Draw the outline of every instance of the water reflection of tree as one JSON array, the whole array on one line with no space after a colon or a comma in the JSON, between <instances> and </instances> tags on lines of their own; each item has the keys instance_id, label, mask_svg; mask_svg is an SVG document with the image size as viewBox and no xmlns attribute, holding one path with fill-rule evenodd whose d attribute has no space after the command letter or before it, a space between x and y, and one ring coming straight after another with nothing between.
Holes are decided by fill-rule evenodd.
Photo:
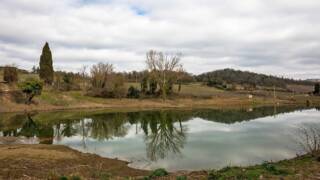
<instances>
[{"instance_id":1,"label":"water reflection of tree","mask_svg":"<svg viewBox=\"0 0 320 180\"><path fill-rule=\"evenodd\" d=\"M148 123L152 133L148 134L144 129L146 135L145 140L147 148L147 156L151 161L155 161L159 159L164 159L170 152L176 155L180 155L186 140L186 128L182 127L182 125L177 128L173 123L178 119L174 119L171 113L163 112L158 112L160 113L153 114L154 118L152 118L148 121L142 121L142 127L146 127Z\"/></svg>"},{"instance_id":2,"label":"water reflection of tree","mask_svg":"<svg viewBox=\"0 0 320 180\"><path fill-rule=\"evenodd\" d=\"M114 137L122 137L126 135L129 128L129 127L125 125L126 121L126 115L122 113L112 113L110 114L105 114L102 116L98 116L92 117L92 121L90 125L91 129L91 133L90 136L96 139L101 140L106 140L111 139Z\"/></svg>"},{"instance_id":3,"label":"water reflection of tree","mask_svg":"<svg viewBox=\"0 0 320 180\"><path fill-rule=\"evenodd\" d=\"M248 111L244 109L239 109L235 110L231 109L226 109L212 110L214 109L204 110L194 111L193 114L194 117L198 117L211 121L228 124L232 124L238 122L249 121L257 118L271 116L275 116L279 114L293 112L297 110L308 109L310 108L306 107L286 106L285 106L272 106L268 107L264 107L254 108L250 111Z\"/></svg>"},{"instance_id":4,"label":"water reflection of tree","mask_svg":"<svg viewBox=\"0 0 320 180\"><path fill-rule=\"evenodd\" d=\"M67 122L63 124L63 128L61 132L61 135L65 137L71 137L76 134L76 130L73 126L73 123L71 121L67 121Z\"/></svg>"},{"instance_id":5,"label":"water reflection of tree","mask_svg":"<svg viewBox=\"0 0 320 180\"><path fill-rule=\"evenodd\" d=\"M20 135L27 137L31 137L38 136L39 132L38 131L38 127L29 114L28 116L27 114L27 119L24 123L19 134Z\"/></svg>"},{"instance_id":6,"label":"water reflection of tree","mask_svg":"<svg viewBox=\"0 0 320 180\"><path fill-rule=\"evenodd\" d=\"M18 136L33 137L38 137L40 142L40 144L51 144L53 143L54 131L53 127L49 126L42 126L35 123L30 114L28 114L26 115L27 119L22 126L22 127L19 133L18 132Z\"/></svg>"}]
</instances>

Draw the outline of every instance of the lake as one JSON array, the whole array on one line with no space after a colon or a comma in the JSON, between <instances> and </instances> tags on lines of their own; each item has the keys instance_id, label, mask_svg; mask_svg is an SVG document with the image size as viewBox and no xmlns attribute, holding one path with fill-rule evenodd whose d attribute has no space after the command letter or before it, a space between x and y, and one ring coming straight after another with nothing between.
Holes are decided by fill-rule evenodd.
<instances>
[{"instance_id":1,"label":"lake","mask_svg":"<svg viewBox=\"0 0 320 180\"><path fill-rule=\"evenodd\" d=\"M264 107L235 110L224 109L220 110L175 110L124 112L106 112L102 111L82 112L53 112L26 114L0 114L0 136L13 136L20 137L18 141L0 141L0 144L18 143L33 144L41 143L48 144L61 144L80 151L97 154L104 157L113 158L129 161L131 167L146 169L165 168L171 171L182 170L197 170L219 168L227 166L241 166L257 164L266 161L275 161L295 157L297 153L302 153L302 149L297 140L299 136L299 128L306 126L320 126L320 113L319 108L293 107Z\"/></svg>"}]
</instances>

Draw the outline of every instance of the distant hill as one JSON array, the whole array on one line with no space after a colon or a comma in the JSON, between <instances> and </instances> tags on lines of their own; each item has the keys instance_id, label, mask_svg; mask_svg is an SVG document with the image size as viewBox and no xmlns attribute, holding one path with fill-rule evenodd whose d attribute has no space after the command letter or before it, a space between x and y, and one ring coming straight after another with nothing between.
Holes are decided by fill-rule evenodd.
<instances>
[{"instance_id":1,"label":"distant hill","mask_svg":"<svg viewBox=\"0 0 320 180\"><path fill-rule=\"evenodd\" d=\"M18 72L19 73L21 73L25 74L30 73L26 70L17 68ZM2 72L4 68L4 66L0 66L0 72Z\"/></svg>"},{"instance_id":2,"label":"distant hill","mask_svg":"<svg viewBox=\"0 0 320 180\"><path fill-rule=\"evenodd\" d=\"M319 84L320 80L320 79L308 79L305 81L315 82L313 83L318 82Z\"/></svg>"},{"instance_id":3,"label":"distant hill","mask_svg":"<svg viewBox=\"0 0 320 180\"><path fill-rule=\"evenodd\" d=\"M286 88L288 84L303 85L313 85L313 82L308 81L304 80L297 80L285 78L278 77L269 75L261 74L245 71L236 70L232 69L225 69L221 70L218 70L201 74L197 76L196 77L197 81L205 82L209 85L216 86L214 85L225 84L236 84L245 85L256 86L273 87L273 86L282 88Z\"/></svg>"}]
</instances>

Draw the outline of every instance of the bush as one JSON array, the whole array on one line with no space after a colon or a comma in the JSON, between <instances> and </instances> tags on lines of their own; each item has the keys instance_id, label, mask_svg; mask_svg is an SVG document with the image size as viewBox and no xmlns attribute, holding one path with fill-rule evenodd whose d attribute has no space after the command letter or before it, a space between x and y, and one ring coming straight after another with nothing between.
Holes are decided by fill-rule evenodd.
<instances>
[{"instance_id":1,"label":"bush","mask_svg":"<svg viewBox=\"0 0 320 180\"><path fill-rule=\"evenodd\" d=\"M159 177L168 175L168 173L165 169L161 168L157 169L153 171L152 172L149 177L153 178L154 177Z\"/></svg>"},{"instance_id":2,"label":"bush","mask_svg":"<svg viewBox=\"0 0 320 180\"><path fill-rule=\"evenodd\" d=\"M59 90L64 91L65 91L80 90L80 88L81 90L80 85L76 84L72 84L62 83L60 86Z\"/></svg>"},{"instance_id":3,"label":"bush","mask_svg":"<svg viewBox=\"0 0 320 180\"><path fill-rule=\"evenodd\" d=\"M61 176L60 175L59 180L80 180L82 179L78 176L72 176L69 178L65 176Z\"/></svg>"},{"instance_id":4,"label":"bush","mask_svg":"<svg viewBox=\"0 0 320 180\"><path fill-rule=\"evenodd\" d=\"M215 180L220 178L221 176L218 172L213 170L214 171L209 172L208 176L208 180Z\"/></svg>"},{"instance_id":5,"label":"bush","mask_svg":"<svg viewBox=\"0 0 320 180\"><path fill-rule=\"evenodd\" d=\"M17 68L15 67L6 66L5 68L4 66L4 71L3 80L9 83L13 83L18 81L18 75Z\"/></svg>"},{"instance_id":6,"label":"bush","mask_svg":"<svg viewBox=\"0 0 320 180\"><path fill-rule=\"evenodd\" d=\"M180 176L176 177L176 180L187 180L187 177L185 176Z\"/></svg>"},{"instance_id":7,"label":"bush","mask_svg":"<svg viewBox=\"0 0 320 180\"><path fill-rule=\"evenodd\" d=\"M104 85L100 86L94 86L90 89L88 91L87 95L96 97L113 98L121 98L126 97L127 93L127 90L124 85L124 78L122 75L116 74L109 74L108 76L108 80L105 80L102 84Z\"/></svg>"},{"instance_id":8,"label":"bush","mask_svg":"<svg viewBox=\"0 0 320 180\"><path fill-rule=\"evenodd\" d=\"M58 90L63 91L79 90L81 89L79 84L76 82L76 78L77 78L75 74L72 73L58 72L55 74L54 88Z\"/></svg>"},{"instance_id":9,"label":"bush","mask_svg":"<svg viewBox=\"0 0 320 180\"><path fill-rule=\"evenodd\" d=\"M269 172L275 175L286 175L287 173L286 171L276 168L277 167L272 164L267 162L264 162L262 165L263 168Z\"/></svg>"},{"instance_id":10,"label":"bush","mask_svg":"<svg viewBox=\"0 0 320 180\"><path fill-rule=\"evenodd\" d=\"M128 90L127 97L130 98L139 98L140 96L140 91L136 88L132 86L130 86Z\"/></svg>"},{"instance_id":11,"label":"bush","mask_svg":"<svg viewBox=\"0 0 320 180\"><path fill-rule=\"evenodd\" d=\"M26 100L26 104L30 104L32 101L33 97L37 95L41 95L42 90L43 86L43 83L41 81L31 78L30 78L19 84L19 88L21 89L23 93L25 93L27 98Z\"/></svg>"}]
</instances>

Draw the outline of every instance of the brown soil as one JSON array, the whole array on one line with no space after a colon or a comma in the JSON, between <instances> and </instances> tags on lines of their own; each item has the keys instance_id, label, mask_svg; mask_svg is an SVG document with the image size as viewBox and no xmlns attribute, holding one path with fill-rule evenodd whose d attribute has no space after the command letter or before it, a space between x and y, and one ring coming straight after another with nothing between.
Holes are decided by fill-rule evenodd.
<instances>
[{"instance_id":1,"label":"brown soil","mask_svg":"<svg viewBox=\"0 0 320 180\"><path fill-rule=\"evenodd\" d=\"M127 166L127 162L114 159L104 158L97 155L82 153L61 145L0 145L0 179L57 179L62 176L77 176L82 178L80 179L104 179L112 177L112 179L123 179L120 177L141 177L147 175L148 171L133 169Z\"/></svg>"}]
</instances>

